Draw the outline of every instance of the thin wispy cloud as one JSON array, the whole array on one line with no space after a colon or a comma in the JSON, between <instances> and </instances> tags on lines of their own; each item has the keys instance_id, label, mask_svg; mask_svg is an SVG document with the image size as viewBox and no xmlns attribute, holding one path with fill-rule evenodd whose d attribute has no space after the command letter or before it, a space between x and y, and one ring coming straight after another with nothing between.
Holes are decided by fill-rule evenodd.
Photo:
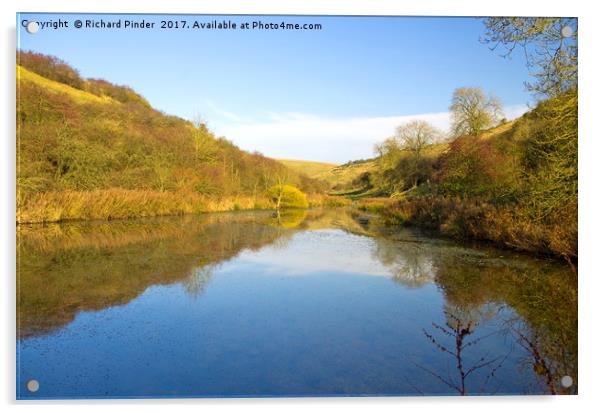
<instances>
[{"instance_id":1,"label":"thin wispy cloud","mask_svg":"<svg viewBox=\"0 0 602 413\"><path fill-rule=\"evenodd\" d=\"M240 116L235 113L221 109L210 100L205 100L205 106L209 108L209 110L213 115L217 115L219 119L220 118L230 121L240 123L250 122L252 120L241 116Z\"/></svg>"},{"instance_id":2,"label":"thin wispy cloud","mask_svg":"<svg viewBox=\"0 0 602 413\"><path fill-rule=\"evenodd\" d=\"M258 151L273 158L296 159L341 163L352 160L372 157L374 145L391 136L397 126L412 120L424 120L445 132L450 128L450 112L427 113L408 115L371 117L329 118L307 113L268 113L265 119L252 120L228 112L220 111L233 116L223 116L228 122L216 122L213 126L217 134L228 138L245 150ZM528 110L527 105L515 105L504 108L506 119L516 118Z\"/></svg>"}]
</instances>

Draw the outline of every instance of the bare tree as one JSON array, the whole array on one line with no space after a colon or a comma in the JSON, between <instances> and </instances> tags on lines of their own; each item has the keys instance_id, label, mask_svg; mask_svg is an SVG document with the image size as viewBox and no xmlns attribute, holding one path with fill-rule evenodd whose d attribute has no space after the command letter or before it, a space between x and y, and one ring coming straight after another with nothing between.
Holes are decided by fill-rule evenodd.
<instances>
[{"instance_id":1,"label":"bare tree","mask_svg":"<svg viewBox=\"0 0 602 413\"><path fill-rule=\"evenodd\" d=\"M424 155L424 150L444 134L424 120L414 120L396 127L395 135L387 139L382 143L375 145L375 151L377 155L380 178L391 194L396 194L409 186L414 187L427 178L430 168L429 161Z\"/></svg>"},{"instance_id":2,"label":"bare tree","mask_svg":"<svg viewBox=\"0 0 602 413\"><path fill-rule=\"evenodd\" d=\"M427 122L422 120L414 120L399 126L396 130L395 137L403 150L410 151L414 156L418 157L422 155L424 148L436 141L442 134L439 130L431 125Z\"/></svg>"},{"instance_id":3,"label":"bare tree","mask_svg":"<svg viewBox=\"0 0 602 413\"><path fill-rule=\"evenodd\" d=\"M481 41L490 45L491 50L496 50L501 47L505 49L501 56L509 57L517 47L523 50L530 72L536 78L536 83L526 83L530 91L546 96L552 96L569 89L577 84L577 57L578 53L577 42L577 18L545 17L491 17L484 20L487 31Z\"/></svg>"},{"instance_id":4,"label":"bare tree","mask_svg":"<svg viewBox=\"0 0 602 413\"><path fill-rule=\"evenodd\" d=\"M477 135L483 131L497 124L502 117L502 113L501 104L498 99L492 96L487 96L481 88L475 87L461 87L454 91L450 108L452 119L451 132L453 136L470 135Z\"/></svg>"},{"instance_id":5,"label":"bare tree","mask_svg":"<svg viewBox=\"0 0 602 413\"><path fill-rule=\"evenodd\" d=\"M192 121L193 127L194 125L193 135L195 150L195 156L198 161L211 162L215 161L215 155L217 148L214 138L210 136L210 134L207 123L199 113L195 113Z\"/></svg>"}]
</instances>

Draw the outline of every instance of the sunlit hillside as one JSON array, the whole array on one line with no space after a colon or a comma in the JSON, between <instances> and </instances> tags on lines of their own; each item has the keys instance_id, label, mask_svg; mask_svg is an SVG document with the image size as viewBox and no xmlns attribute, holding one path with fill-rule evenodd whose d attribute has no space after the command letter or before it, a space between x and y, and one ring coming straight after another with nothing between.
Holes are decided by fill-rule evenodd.
<instances>
[{"instance_id":1,"label":"sunlit hillside","mask_svg":"<svg viewBox=\"0 0 602 413\"><path fill-rule=\"evenodd\" d=\"M296 171L299 173L303 173L313 178L322 178L328 175L333 168L337 167L337 164L331 163L319 162L304 160L300 160L278 159L278 161L282 163L291 169Z\"/></svg>"},{"instance_id":2,"label":"sunlit hillside","mask_svg":"<svg viewBox=\"0 0 602 413\"><path fill-rule=\"evenodd\" d=\"M352 181L359 177L362 173L372 171L375 167L374 160L367 160L355 161L339 165L335 164L300 160L286 160L280 159L279 161L288 167L300 173L304 173L312 178L328 182L331 191L335 191L352 186Z\"/></svg>"},{"instance_id":3,"label":"sunlit hillside","mask_svg":"<svg viewBox=\"0 0 602 413\"><path fill-rule=\"evenodd\" d=\"M81 78L77 71L57 58L29 52L19 52L17 70L18 103L17 108L17 197L19 222L58 221L68 219L100 219L173 214L211 210L260 208L267 206L267 189L279 182L293 185L308 193L321 191L325 185L260 154L245 152L226 139L217 137L202 123L195 123L162 113L152 108L148 101L128 87L114 85L104 80Z\"/></svg>"}]
</instances>

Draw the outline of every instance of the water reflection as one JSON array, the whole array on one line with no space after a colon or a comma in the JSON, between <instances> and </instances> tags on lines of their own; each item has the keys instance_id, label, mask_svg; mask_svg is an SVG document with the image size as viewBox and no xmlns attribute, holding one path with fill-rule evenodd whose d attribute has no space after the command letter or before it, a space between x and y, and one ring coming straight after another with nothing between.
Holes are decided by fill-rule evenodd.
<instances>
[{"instance_id":1,"label":"water reflection","mask_svg":"<svg viewBox=\"0 0 602 413\"><path fill-rule=\"evenodd\" d=\"M256 250L275 241L284 242L290 234L286 227L280 226L270 213L217 214L208 216L110 222L76 223L58 225L19 227L18 240L18 329L22 337L48 332L71 321L78 312L105 308L126 303L140 294L151 285L183 282L191 294L199 295L209 280L214 266L233 257L243 249Z\"/></svg>"},{"instance_id":2,"label":"water reflection","mask_svg":"<svg viewBox=\"0 0 602 413\"><path fill-rule=\"evenodd\" d=\"M184 378L175 388L170 388L150 349L135 355L143 358L133 367L148 378L143 388L119 387L122 379L103 370L108 383L96 383L99 377L91 376L88 384L70 384L75 390L56 390L62 396L136 395L271 394L561 394L577 392L577 385L564 389L559 378L569 374L577 384L577 293L575 277L564 264L481 247L473 248L433 238L416 231L385 228L375 219L345 210L236 213L127 221L18 227L18 330L22 369L35 375L54 374L39 364L65 363L65 357L75 364L71 369L83 369L91 348L77 345L81 325L98 331L94 345L103 348L102 340L110 333L138 340L148 340L146 326L154 325L155 335L166 341L159 349L162 359L171 360L170 370ZM95 320L92 314L119 307L136 312L136 303L146 303L147 311L130 319L135 325L125 330L117 321ZM161 328L148 309L180 316ZM103 369L117 372L119 361L103 357ZM203 369L185 375L196 357ZM181 286L187 298L177 294L170 286ZM91 314L89 321L74 322L83 313ZM187 315L175 311L179 305L187 305ZM163 296L176 294L165 302Z\"/></svg>"},{"instance_id":3,"label":"water reflection","mask_svg":"<svg viewBox=\"0 0 602 413\"><path fill-rule=\"evenodd\" d=\"M407 240L402 243L398 241L382 237L376 237L375 242L376 246L374 255L377 260L389 268L389 270L394 280L410 288L418 288L433 282L435 273L432 256L425 248L423 244L417 240Z\"/></svg>"},{"instance_id":4,"label":"water reflection","mask_svg":"<svg viewBox=\"0 0 602 413\"><path fill-rule=\"evenodd\" d=\"M467 310L463 308L446 305L444 311L446 322L444 326L433 322L431 330L423 329L423 333L427 340L436 348L453 359L453 374L449 371L445 374L418 364L419 367L460 395L471 394L468 385L469 376L481 375L477 382L478 387L473 393L480 394L496 394L498 390L494 383L496 371L500 369L510 354L512 350L505 354L492 355L486 350L478 348L480 343L495 334L500 334L500 331L494 331L487 334L476 334L483 319L491 318L495 309L491 306L485 306L481 308L474 308ZM474 356L472 361L465 360L469 351ZM481 352L474 359L475 352ZM438 332L440 337L435 336ZM494 384L491 388L490 384Z\"/></svg>"},{"instance_id":5,"label":"water reflection","mask_svg":"<svg viewBox=\"0 0 602 413\"><path fill-rule=\"evenodd\" d=\"M506 338L524 350L521 360L521 368L533 370L539 379L537 385L531 385L523 391L528 393L577 394L577 384L567 389L561 386L560 381L563 376L570 375L576 382L577 372L577 291L576 280L565 267L551 262L541 261L532 262L524 257L515 257L511 266L506 261L496 259L473 261L471 266L457 266L450 257L442 257L437 267L436 283L442 288L447 302L469 312L489 306L489 313L497 313L500 320L496 328L498 333L506 335Z\"/></svg>"}]
</instances>

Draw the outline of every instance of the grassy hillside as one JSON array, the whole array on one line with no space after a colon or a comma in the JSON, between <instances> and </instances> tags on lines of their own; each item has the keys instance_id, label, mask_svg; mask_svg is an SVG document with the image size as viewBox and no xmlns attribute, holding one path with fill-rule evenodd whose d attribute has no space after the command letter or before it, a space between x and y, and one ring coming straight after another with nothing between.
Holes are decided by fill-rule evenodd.
<instances>
[{"instance_id":1,"label":"grassy hillside","mask_svg":"<svg viewBox=\"0 0 602 413\"><path fill-rule=\"evenodd\" d=\"M360 177L364 173L374 171L376 166L374 160L365 160L355 161L340 165L331 163L297 160L291 160L279 159L279 161L291 169L299 173L303 173L312 178L322 181L327 182L331 193L339 193L344 194L353 189L354 185L353 181Z\"/></svg>"},{"instance_id":2,"label":"grassy hillside","mask_svg":"<svg viewBox=\"0 0 602 413\"><path fill-rule=\"evenodd\" d=\"M56 58L35 53L19 52L17 56L17 200L18 222L37 222L70 219L104 219L197 212L215 210L268 207L269 203L266 193L271 186L284 183L298 187L309 193L319 192L324 186L312 179L260 154L244 152L224 138L217 138L202 124L197 124L154 110L144 98L127 87L114 85L104 80L81 78L76 70Z\"/></svg>"},{"instance_id":3,"label":"grassy hillside","mask_svg":"<svg viewBox=\"0 0 602 413\"><path fill-rule=\"evenodd\" d=\"M364 174L371 173L375 170L376 164L375 160L369 159L371 160L363 160L346 163L333 168L325 179L330 183L334 192L340 192L345 193L346 191L353 190L358 185L356 181Z\"/></svg>"},{"instance_id":4,"label":"grassy hillside","mask_svg":"<svg viewBox=\"0 0 602 413\"><path fill-rule=\"evenodd\" d=\"M382 165L383 159L379 157L371 159L353 161L340 165L328 163L309 161L280 159L279 161L291 169L300 173L304 173L310 177L320 181L328 182L329 187L329 193L333 195L346 196L353 198L360 198L387 194L388 189L379 184L375 184L373 181ZM434 162L435 159L448 149L448 143L437 143L428 146L425 150L425 156ZM401 154L402 158L407 154Z\"/></svg>"},{"instance_id":5,"label":"grassy hillside","mask_svg":"<svg viewBox=\"0 0 602 413\"><path fill-rule=\"evenodd\" d=\"M337 166L337 164L311 161L298 160L280 159L276 159L285 165L292 170L306 175L313 178L321 179L329 174L331 170Z\"/></svg>"}]
</instances>

